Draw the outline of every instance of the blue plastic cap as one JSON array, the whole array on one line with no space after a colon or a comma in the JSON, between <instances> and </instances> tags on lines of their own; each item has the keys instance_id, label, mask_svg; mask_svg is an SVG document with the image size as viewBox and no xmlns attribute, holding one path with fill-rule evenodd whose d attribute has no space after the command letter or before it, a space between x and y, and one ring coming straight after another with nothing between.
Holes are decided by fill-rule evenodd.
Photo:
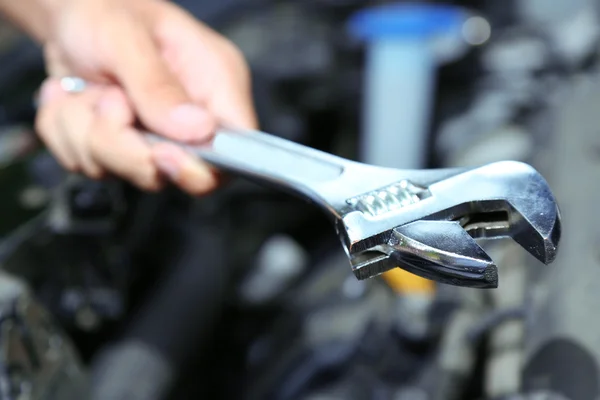
<instances>
[{"instance_id":1,"label":"blue plastic cap","mask_svg":"<svg viewBox=\"0 0 600 400\"><path fill-rule=\"evenodd\" d=\"M465 13L461 8L444 5L403 3L386 5L360 11L353 15L350 19L348 27L352 35L363 40L369 40L387 37L412 38L426 38L430 36L454 32L461 27L465 19Z\"/></svg>"}]
</instances>

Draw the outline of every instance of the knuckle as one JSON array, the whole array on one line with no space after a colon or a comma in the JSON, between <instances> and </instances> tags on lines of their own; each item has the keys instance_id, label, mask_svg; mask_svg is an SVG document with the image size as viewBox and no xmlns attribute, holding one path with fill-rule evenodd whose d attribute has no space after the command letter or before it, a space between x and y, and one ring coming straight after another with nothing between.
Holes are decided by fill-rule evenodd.
<instances>
[{"instance_id":1,"label":"knuckle","mask_svg":"<svg viewBox=\"0 0 600 400\"><path fill-rule=\"evenodd\" d=\"M103 120L108 120L121 125L128 125L134 123L134 113L130 104L126 96L121 89L111 87L100 94L94 106L98 113L96 118Z\"/></svg>"},{"instance_id":2,"label":"knuckle","mask_svg":"<svg viewBox=\"0 0 600 400\"><path fill-rule=\"evenodd\" d=\"M174 99L178 101L186 95L183 90L176 80L168 73L162 73L160 74L153 74L145 76L142 82L142 91L148 96L147 99L153 98L158 99L169 100Z\"/></svg>"},{"instance_id":3,"label":"knuckle","mask_svg":"<svg viewBox=\"0 0 600 400\"><path fill-rule=\"evenodd\" d=\"M107 88L105 94L103 94L103 100L108 101L120 105L128 105L129 103L128 99L123 90L117 87L112 86Z\"/></svg>"}]
</instances>

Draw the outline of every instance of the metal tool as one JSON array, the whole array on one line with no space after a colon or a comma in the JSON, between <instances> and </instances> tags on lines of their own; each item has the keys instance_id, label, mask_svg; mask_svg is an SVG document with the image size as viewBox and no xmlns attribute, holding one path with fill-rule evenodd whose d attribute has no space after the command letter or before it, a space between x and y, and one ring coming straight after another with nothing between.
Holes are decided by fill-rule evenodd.
<instances>
[{"instance_id":1,"label":"metal tool","mask_svg":"<svg viewBox=\"0 0 600 400\"><path fill-rule=\"evenodd\" d=\"M400 170L361 164L310 148L261 132L219 128L211 142L200 145L176 143L220 169L302 196L318 205L334 218L335 226L356 277L361 280L371 278L395 267L399 267L426 278L458 286L493 288L498 284L497 266L474 239L511 237L545 265L554 260L561 232L559 210L547 183L537 171L527 164L509 161L495 163L473 169ZM151 141L171 141L157 135L147 134Z\"/></svg>"}]
</instances>

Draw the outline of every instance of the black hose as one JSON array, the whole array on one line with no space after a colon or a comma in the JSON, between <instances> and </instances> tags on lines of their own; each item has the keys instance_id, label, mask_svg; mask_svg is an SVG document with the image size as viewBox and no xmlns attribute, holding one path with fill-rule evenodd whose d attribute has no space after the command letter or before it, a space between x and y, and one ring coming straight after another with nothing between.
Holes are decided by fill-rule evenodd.
<instances>
[{"instance_id":1,"label":"black hose","mask_svg":"<svg viewBox=\"0 0 600 400\"><path fill-rule=\"evenodd\" d=\"M168 265L168 272L149 299L136 314L124 336L118 343L104 351L94 364L93 369L94 380L92 388L92 399L123 400L161 399L170 390L174 380L197 355L208 349L223 307L227 280L228 281L226 236L221 232L214 234L216 227L223 227L220 217L194 219L187 215L184 221L177 221L169 235L182 243L176 250L177 255Z\"/></svg>"}]
</instances>

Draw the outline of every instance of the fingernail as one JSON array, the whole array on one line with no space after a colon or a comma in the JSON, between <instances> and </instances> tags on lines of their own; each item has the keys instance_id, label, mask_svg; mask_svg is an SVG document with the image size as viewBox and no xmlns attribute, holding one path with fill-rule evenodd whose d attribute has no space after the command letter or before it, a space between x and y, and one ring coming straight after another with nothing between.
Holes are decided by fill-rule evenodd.
<instances>
[{"instance_id":1,"label":"fingernail","mask_svg":"<svg viewBox=\"0 0 600 400\"><path fill-rule=\"evenodd\" d=\"M177 107L171 111L170 115L171 121L183 129L189 130L192 134L196 133L204 137L203 131L206 127L206 123L210 120L210 116L206 110L194 104L185 104Z\"/></svg>"},{"instance_id":2,"label":"fingernail","mask_svg":"<svg viewBox=\"0 0 600 400\"><path fill-rule=\"evenodd\" d=\"M173 159L172 154L166 153L168 152L155 151L155 155L154 159L157 166L161 172L168 176L171 180L175 180L179 176L180 168L177 162Z\"/></svg>"}]
</instances>

